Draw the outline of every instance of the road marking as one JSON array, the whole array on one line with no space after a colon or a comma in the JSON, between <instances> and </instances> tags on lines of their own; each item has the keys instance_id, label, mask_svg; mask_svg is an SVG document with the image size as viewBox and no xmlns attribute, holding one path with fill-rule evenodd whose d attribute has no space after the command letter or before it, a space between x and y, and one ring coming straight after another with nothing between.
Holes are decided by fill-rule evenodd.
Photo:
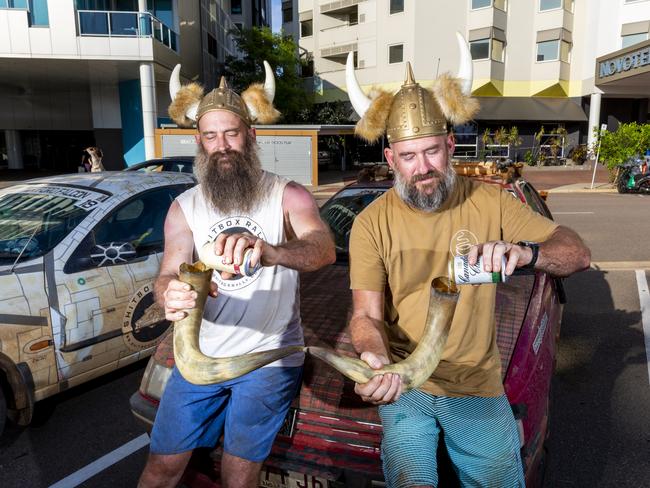
<instances>
[{"instance_id":1,"label":"road marking","mask_svg":"<svg viewBox=\"0 0 650 488\"><path fill-rule=\"evenodd\" d=\"M639 295L641 316L642 320L645 341L646 355L646 359L648 371L648 379L650 383L650 293L648 287L645 270L636 270L636 276Z\"/></svg>"},{"instance_id":2,"label":"road marking","mask_svg":"<svg viewBox=\"0 0 650 488\"><path fill-rule=\"evenodd\" d=\"M100 458L52 485L48 488L72 488L76 487L97 474L149 444L150 440L149 436L145 433Z\"/></svg>"},{"instance_id":3,"label":"road marking","mask_svg":"<svg viewBox=\"0 0 650 488\"><path fill-rule=\"evenodd\" d=\"M552 212L553 215L580 215L589 214L593 214L596 212L590 211L568 211L564 212L558 211Z\"/></svg>"},{"instance_id":4,"label":"road marking","mask_svg":"<svg viewBox=\"0 0 650 488\"><path fill-rule=\"evenodd\" d=\"M646 269L650 269L650 261L613 261L611 262L605 261L603 262L592 262L590 266L592 270L605 271L630 270Z\"/></svg>"}]
</instances>

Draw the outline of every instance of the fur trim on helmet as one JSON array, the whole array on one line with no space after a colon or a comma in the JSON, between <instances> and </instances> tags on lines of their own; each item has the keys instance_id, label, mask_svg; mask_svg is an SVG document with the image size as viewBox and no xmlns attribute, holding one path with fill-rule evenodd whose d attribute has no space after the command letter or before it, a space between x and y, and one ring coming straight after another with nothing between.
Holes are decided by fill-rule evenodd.
<instances>
[{"instance_id":1,"label":"fur trim on helmet","mask_svg":"<svg viewBox=\"0 0 650 488\"><path fill-rule=\"evenodd\" d=\"M394 95L388 92L381 90L375 90L369 95L372 99L371 104L365 114L357 123L355 127L355 134L369 142L372 143L383 137L386 131L386 124L393 101Z\"/></svg>"},{"instance_id":2,"label":"fur trim on helmet","mask_svg":"<svg viewBox=\"0 0 650 488\"><path fill-rule=\"evenodd\" d=\"M435 80L432 90L434 96L447 120L454 125L462 124L472 119L479 109L479 104L477 99L466 96L462 93L461 86L458 80L447 73L444 73Z\"/></svg>"},{"instance_id":3,"label":"fur trim on helmet","mask_svg":"<svg viewBox=\"0 0 650 488\"><path fill-rule=\"evenodd\" d=\"M281 114L267 98L264 89L264 85L261 83L254 83L249 86L242 94L241 96L248 108L253 122L261 124L271 124L277 121Z\"/></svg>"},{"instance_id":4,"label":"fur trim on helmet","mask_svg":"<svg viewBox=\"0 0 650 488\"><path fill-rule=\"evenodd\" d=\"M200 102L203 96L203 87L195 82L181 87L170 105L168 109L168 113L172 120L180 127L191 127L194 125L194 121L188 118L186 115L187 110L193 105Z\"/></svg>"}]
</instances>

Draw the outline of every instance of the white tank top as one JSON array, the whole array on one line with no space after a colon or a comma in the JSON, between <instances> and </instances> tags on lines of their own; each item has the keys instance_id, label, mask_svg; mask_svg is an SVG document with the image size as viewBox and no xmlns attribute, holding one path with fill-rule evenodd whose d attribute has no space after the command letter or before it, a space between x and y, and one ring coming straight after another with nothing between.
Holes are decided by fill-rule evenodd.
<instances>
[{"instance_id":1,"label":"white tank top","mask_svg":"<svg viewBox=\"0 0 650 488\"><path fill-rule=\"evenodd\" d=\"M209 296L206 303L200 334L200 348L203 353L212 357L228 357L293 345L304 345L299 309L299 279L297 270L279 266L263 267L250 277L236 276L229 280L223 280L218 272L213 273L213 280L218 284L218 296L214 298ZM264 172L260 184L269 189L267 198L255 209L245 215L228 215L220 213L205 200L199 184L176 198L193 234L195 249L199 249L207 242L214 241L220 233L248 232L273 245L283 244L286 240L282 204L284 188L289 181L273 174ZM304 353L297 353L267 365L272 366L300 366L304 360Z\"/></svg>"}]
</instances>

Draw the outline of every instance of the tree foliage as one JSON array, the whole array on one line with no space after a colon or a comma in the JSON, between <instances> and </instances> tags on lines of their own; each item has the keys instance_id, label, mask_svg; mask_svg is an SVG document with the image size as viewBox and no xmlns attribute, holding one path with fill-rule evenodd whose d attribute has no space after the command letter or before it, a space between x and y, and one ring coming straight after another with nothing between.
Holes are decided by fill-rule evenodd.
<instances>
[{"instance_id":1,"label":"tree foliage","mask_svg":"<svg viewBox=\"0 0 650 488\"><path fill-rule=\"evenodd\" d=\"M599 161L605 164L611 173L617 165L637 156L644 156L646 149L650 149L650 124L640 124L633 122L631 123L624 123L619 126L617 130L613 132L596 130L599 143L600 141ZM595 153L597 148L593 148Z\"/></svg>"},{"instance_id":2,"label":"tree foliage","mask_svg":"<svg viewBox=\"0 0 650 488\"><path fill-rule=\"evenodd\" d=\"M267 61L275 71L276 79L276 92L274 102L275 107L283 114L281 122L286 123L297 122L299 113L312 104L304 88L302 79L299 75L301 66L301 62L297 56L298 48L292 37L273 32L267 27L261 28L253 27L253 29L233 30L234 41L243 55L242 59L229 56L227 57L225 71L229 84L239 92L245 90L251 83L263 81L264 77L263 59Z\"/></svg>"},{"instance_id":3,"label":"tree foliage","mask_svg":"<svg viewBox=\"0 0 650 488\"><path fill-rule=\"evenodd\" d=\"M352 111L351 105L347 102L343 101L331 101L310 105L301 110L297 117L298 122L307 124L336 125L348 124L352 123L351 119Z\"/></svg>"}]
</instances>

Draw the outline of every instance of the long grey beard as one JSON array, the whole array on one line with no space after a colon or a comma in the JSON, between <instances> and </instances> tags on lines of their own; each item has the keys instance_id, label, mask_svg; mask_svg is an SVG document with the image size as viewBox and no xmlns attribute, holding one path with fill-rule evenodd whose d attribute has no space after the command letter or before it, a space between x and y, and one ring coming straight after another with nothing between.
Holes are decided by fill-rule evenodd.
<instances>
[{"instance_id":1,"label":"long grey beard","mask_svg":"<svg viewBox=\"0 0 650 488\"><path fill-rule=\"evenodd\" d=\"M408 181L397 169L395 172L395 180L394 187L399 196L409 205L417 209L428 212L433 212L438 210L446 201L452 193L457 180L456 173L449 162L444 172L433 169L428 173L423 175L415 175ZM416 186L416 182L429 178L434 175L437 179L434 190L429 194L427 194Z\"/></svg>"},{"instance_id":2,"label":"long grey beard","mask_svg":"<svg viewBox=\"0 0 650 488\"><path fill-rule=\"evenodd\" d=\"M194 173L201 187L203 195L214 208L223 214L248 213L257 207L264 192L261 182L263 172L259 158L256 151L256 144L252 139L248 138L243 152L229 150L222 152L216 152L208 155L201 145L195 159Z\"/></svg>"}]
</instances>

